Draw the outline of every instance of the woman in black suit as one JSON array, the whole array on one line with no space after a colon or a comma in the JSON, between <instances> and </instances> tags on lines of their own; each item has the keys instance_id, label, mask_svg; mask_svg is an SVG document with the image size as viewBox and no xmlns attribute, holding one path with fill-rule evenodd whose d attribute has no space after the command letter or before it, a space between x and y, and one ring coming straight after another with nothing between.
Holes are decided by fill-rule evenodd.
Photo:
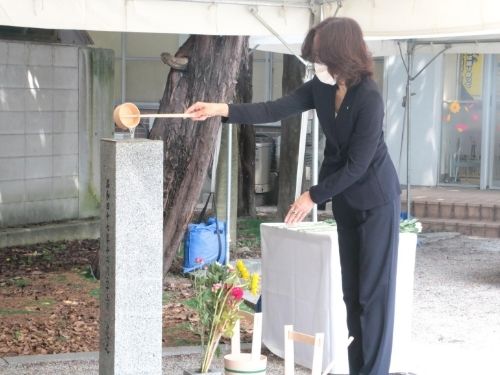
<instances>
[{"instance_id":1,"label":"woman in black suit","mask_svg":"<svg viewBox=\"0 0 500 375\"><path fill-rule=\"evenodd\" d=\"M227 121L237 123L257 123L274 122L303 111L315 109L326 138L326 145L318 183L300 196L292 205L284 221L290 224L302 221L314 206L332 198L333 215L337 223L344 299L346 306L349 335L355 338L348 350L350 374L361 375L387 375L389 370L393 331L395 296L396 263L399 233L400 185L383 136L383 124L384 108L382 98L372 77L372 59L366 47L359 24L348 18L328 18L310 30L302 46L302 57L314 63L316 73L313 79L305 83L291 94L271 102L251 104L195 103L186 112L195 114L195 120L203 120L211 116L222 116Z\"/></svg>"}]
</instances>

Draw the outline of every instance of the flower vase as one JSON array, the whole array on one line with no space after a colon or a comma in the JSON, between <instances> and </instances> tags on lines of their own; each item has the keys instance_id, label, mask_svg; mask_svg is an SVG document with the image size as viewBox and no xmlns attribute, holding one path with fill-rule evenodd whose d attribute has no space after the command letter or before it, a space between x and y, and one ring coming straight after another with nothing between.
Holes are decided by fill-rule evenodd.
<instances>
[{"instance_id":1,"label":"flower vase","mask_svg":"<svg viewBox=\"0 0 500 375\"><path fill-rule=\"evenodd\" d=\"M267 357L263 355L253 358L251 353L237 353L235 354L229 354L224 356L224 360L225 374L228 375L250 374L257 375L266 375Z\"/></svg>"}]
</instances>

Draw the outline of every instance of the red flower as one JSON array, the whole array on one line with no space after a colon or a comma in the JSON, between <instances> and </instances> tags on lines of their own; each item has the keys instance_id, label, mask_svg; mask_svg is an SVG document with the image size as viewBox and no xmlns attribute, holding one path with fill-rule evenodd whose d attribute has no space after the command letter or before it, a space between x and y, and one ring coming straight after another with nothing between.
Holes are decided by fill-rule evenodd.
<instances>
[{"instance_id":1,"label":"red flower","mask_svg":"<svg viewBox=\"0 0 500 375\"><path fill-rule=\"evenodd\" d=\"M195 263L198 264L202 264L204 262L203 258L199 257L196 257L195 259Z\"/></svg>"},{"instance_id":2,"label":"red flower","mask_svg":"<svg viewBox=\"0 0 500 375\"><path fill-rule=\"evenodd\" d=\"M242 288L240 287L234 287L231 291L231 296L236 300L241 300L243 297L243 293L244 293Z\"/></svg>"}]
</instances>

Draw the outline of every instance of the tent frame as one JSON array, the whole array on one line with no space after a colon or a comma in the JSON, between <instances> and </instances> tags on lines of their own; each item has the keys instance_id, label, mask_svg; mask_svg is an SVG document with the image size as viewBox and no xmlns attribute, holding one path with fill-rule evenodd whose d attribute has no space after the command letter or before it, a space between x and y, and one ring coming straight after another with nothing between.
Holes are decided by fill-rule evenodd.
<instances>
[{"instance_id":1,"label":"tent frame","mask_svg":"<svg viewBox=\"0 0 500 375\"><path fill-rule=\"evenodd\" d=\"M401 59L404 65L406 73L406 85L405 96L403 99L403 105L405 109L404 123L402 138L402 143L404 138L404 129L407 133L406 148L406 177L407 199L407 209L406 214L407 218L411 218L411 176L410 172L411 168L411 115L411 83L422 73L440 56L455 45L471 44L476 45L479 43L500 43L500 39L472 40L455 39L441 40L424 40L409 39L404 41L407 47L406 56L406 63L401 49L401 41L397 41ZM413 75L413 63L415 55L415 51L418 46L442 46L442 49L438 52L417 72ZM480 183L481 187L485 183Z\"/></svg>"}]
</instances>

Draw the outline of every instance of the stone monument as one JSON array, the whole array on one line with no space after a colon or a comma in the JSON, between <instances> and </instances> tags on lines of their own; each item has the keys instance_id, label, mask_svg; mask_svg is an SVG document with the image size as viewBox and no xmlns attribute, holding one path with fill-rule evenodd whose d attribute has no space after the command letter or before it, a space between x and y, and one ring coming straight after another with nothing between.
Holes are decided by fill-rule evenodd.
<instances>
[{"instance_id":1,"label":"stone monument","mask_svg":"<svg viewBox=\"0 0 500 375\"><path fill-rule=\"evenodd\" d=\"M163 179L163 142L140 139L128 139L124 140L102 139L101 144L101 213L100 266L100 342L99 375L157 375L162 373L162 285Z\"/></svg>"}]
</instances>

